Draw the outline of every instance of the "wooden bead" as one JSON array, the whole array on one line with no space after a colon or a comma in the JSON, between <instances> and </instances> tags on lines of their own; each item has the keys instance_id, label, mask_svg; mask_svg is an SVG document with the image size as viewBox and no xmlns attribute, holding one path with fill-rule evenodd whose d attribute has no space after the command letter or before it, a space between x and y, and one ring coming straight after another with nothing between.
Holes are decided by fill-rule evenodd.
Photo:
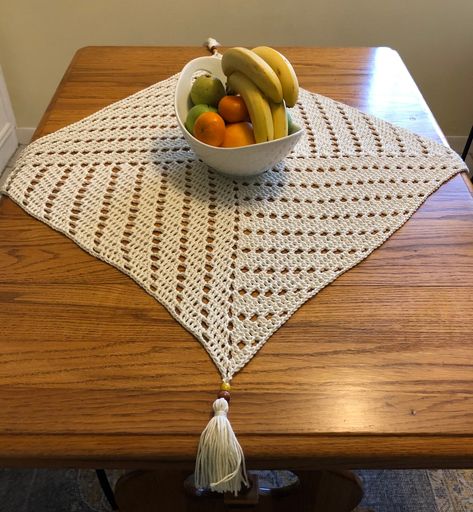
<instances>
[{"instance_id":1,"label":"wooden bead","mask_svg":"<svg viewBox=\"0 0 473 512\"><path fill-rule=\"evenodd\" d=\"M223 382L220 387L221 390L224 391L230 391L231 389L231 387L229 383Z\"/></svg>"},{"instance_id":2,"label":"wooden bead","mask_svg":"<svg viewBox=\"0 0 473 512\"><path fill-rule=\"evenodd\" d=\"M230 402L230 398L231 398L229 391L225 390L220 390L218 394L218 398L223 398L228 402Z\"/></svg>"}]
</instances>

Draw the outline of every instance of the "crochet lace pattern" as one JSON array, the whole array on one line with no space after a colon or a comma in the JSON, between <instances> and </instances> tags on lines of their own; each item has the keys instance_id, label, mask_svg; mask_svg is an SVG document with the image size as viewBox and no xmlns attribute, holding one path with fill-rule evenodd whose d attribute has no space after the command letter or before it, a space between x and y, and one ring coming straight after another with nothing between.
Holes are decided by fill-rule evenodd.
<instances>
[{"instance_id":1,"label":"crochet lace pattern","mask_svg":"<svg viewBox=\"0 0 473 512\"><path fill-rule=\"evenodd\" d=\"M5 184L3 192L33 216L72 239L87 252L126 273L158 301L203 344L226 381L247 364L268 339L308 299L367 256L397 230L443 182L467 167L451 149L330 99L304 90L292 112L293 119L306 132L292 153L284 161L258 177L237 179L221 176L197 159L183 138L175 119L173 103L177 75L113 104L83 120L35 141L26 149Z\"/></svg>"}]
</instances>

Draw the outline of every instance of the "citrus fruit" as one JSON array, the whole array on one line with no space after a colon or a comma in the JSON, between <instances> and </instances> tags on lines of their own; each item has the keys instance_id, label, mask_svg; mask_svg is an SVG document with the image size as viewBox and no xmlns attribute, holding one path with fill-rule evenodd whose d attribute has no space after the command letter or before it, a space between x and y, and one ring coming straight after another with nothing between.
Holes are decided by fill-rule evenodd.
<instances>
[{"instance_id":1,"label":"citrus fruit","mask_svg":"<svg viewBox=\"0 0 473 512\"><path fill-rule=\"evenodd\" d=\"M217 109L211 106L203 104L199 104L194 106L190 109L186 118L185 125L189 132L193 135L194 126L195 122L200 115L205 112L211 111L212 112L217 112Z\"/></svg>"},{"instance_id":2,"label":"citrus fruit","mask_svg":"<svg viewBox=\"0 0 473 512\"><path fill-rule=\"evenodd\" d=\"M244 121L249 119L248 111L245 103L242 97L238 96L231 95L227 95L222 98L219 102L218 107L218 111L225 121L229 123L235 123Z\"/></svg>"},{"instance_id":3,"label":"citrus fruit","mask_svg":"<svg viewBox=\"0 0 473 512\"><path fill-rule=\"evenodd\" d=\"M196 119L194 126L194 136L200 141L213 146L220 146L223 142L226 130L224 121L222 117L216 113L212 112L204 112Z\"/></svg>"},{"instance_id":4,"label":"citrus fruit","mask_svg":"<svg viewBox=\"0 0 473 512\"><path fill-rule=\"evenodd\" d=\"M227 124L225 128L224 137L222 147L239 147L248 145L255 144L255 139L253 129L250 123L246 122L235 123Z\"/></svg>"}]
</instances>

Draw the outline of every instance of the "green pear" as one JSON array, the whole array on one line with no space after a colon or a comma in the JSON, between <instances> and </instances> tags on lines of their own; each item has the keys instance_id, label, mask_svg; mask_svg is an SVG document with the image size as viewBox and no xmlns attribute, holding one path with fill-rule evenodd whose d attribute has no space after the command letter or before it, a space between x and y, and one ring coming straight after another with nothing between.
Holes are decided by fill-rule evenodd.
<instances>
[{"instance_id":1,"label":"green pear","mask_svg":"<svg viewBox=\"0 0 473 512\"><path fill-rule=\"evenodd\" d=\"M225 94L225 89L222 83L218 78L209 76L200 76L195 79L192 85L190 93L191 99L194 105L204 104L217 107L219 101Z\"/></svg>"},{"instance_id":2,"label":"green pear","mask_svg":"<svg viewBox=\"0 0 473 512\"><path fill-rule=\"evenodd\" d=\"M188 131L193 135L194 126L197 119L200 115L206 112L217 112L217 109L209 105L203 104L197 104L190 109L188 113L186 118L185 125Z\"/></svg>"},{"instance_id":3,"label":"green pear","mask_svg":"<svg viewBox=\"0 0 473 512\"><path fill-rule=\"evenodd\" d=\"M300 130L301 128L293 122L293 121L287 108L286 111L288 122L288 135L290 135Z\"/></svg>"}]
</instances>

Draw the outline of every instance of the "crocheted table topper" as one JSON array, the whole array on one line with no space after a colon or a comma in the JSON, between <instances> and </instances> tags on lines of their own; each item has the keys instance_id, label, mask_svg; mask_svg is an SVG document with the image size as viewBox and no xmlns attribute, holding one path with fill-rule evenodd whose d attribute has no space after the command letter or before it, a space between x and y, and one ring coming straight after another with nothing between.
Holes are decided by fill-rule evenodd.
<instances>
[{"instance_id":1,"label":"crocheted table topper","mask_svg":"<svg viewBox=\"0 0 473 512\"><path fill-rule=\"evenodd\" d=\"M237 492L247 482L243 453L227 419L229 381L257 352L271 335L308 299L367 256L397 230L440 184L467 167L451 149L330 99L302 90L292 113L293 120L305 129L304 136L287 159L258 177L234 179L221 176L197 159L179 131L172 104L177 74L29 145L6 181L3 192L33 216L72 239L87 252L126 273L170 311L173 316L200 341L217 365L224 383L214 406L215 415L201 436L195 476L198 485L210 485L213 490Z\"/></svg>"},{"instance_id":2,"label":"crocheted table topper","mask_svg":"<svg viewBox=\"0 0 473 512\"><path fill-rule=\"evenodd\" d=\"M261 176L241 179L220 176L195 157L178 129L172 104L177 74L27 146L5 185L3 191L26 211L72 239L87 252L125 272L169 310L171 314L203 344L226 382L248 362L268 339L305 301L366 257L404 223L433 191L454 174L467 168L451 149L330 99L302 90L292 116L306 133L290 156Z\"/></svg>"}]
</instances>

